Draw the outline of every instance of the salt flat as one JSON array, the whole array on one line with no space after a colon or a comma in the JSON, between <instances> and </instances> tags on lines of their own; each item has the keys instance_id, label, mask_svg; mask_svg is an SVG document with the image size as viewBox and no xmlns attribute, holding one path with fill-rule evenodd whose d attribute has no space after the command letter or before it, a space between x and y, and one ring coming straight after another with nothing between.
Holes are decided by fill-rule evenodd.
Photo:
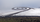
<instances>
[{"instance_id":1,"label":"salt flat","mask_svg":"<svg viewBox=\"0 0 40 22\"><path fill-rule=\"evenodd\" d=\"M15 15L17 16L40 16L40 8L33 8L35 9L31 9L28 11L22 12Z\"/></svg>"},{"instance_id":2,"label":"salt flat","mask_svg":"<svg viewBox=\"0 0 40 22\"><path fill-rule=\"evenodd\" d=\"M13 14L12 16L40 16L40 8L34 8L34 9L31 9L27 11L21 12L20 11L23 11L23 10L19 10L19 11L7 12L7 13L3 13L3 14L1 14L0 16L6 16L7 15ZM17 13L17 14L13 14L13 13ZM17 12L18 12L18 13ZM19 12L20 12L20 13Z\"/></svg>"}]
</instances>

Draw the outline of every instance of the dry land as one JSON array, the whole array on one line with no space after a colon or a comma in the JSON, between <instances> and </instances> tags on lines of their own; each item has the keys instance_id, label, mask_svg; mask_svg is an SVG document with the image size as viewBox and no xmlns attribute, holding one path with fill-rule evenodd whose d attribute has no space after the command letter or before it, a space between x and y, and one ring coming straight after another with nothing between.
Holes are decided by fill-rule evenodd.
<instances>
[{"instance_id":1,"label":"dry land","mask_svg":"<svg viewBox=\"0 0 40 22\"><path fill-rule=\"evenodd\" d=\"M40 22L40 17L0 17L0 22Z\"/></svg>"}]
</instances>

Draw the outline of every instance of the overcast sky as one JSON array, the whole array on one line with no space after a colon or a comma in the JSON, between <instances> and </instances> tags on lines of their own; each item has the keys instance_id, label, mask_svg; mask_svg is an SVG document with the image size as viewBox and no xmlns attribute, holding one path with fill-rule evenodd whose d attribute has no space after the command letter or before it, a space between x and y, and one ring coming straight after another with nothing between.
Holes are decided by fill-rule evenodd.
<instances>
[{"instance_id":1,"label":"overcast sky","mask_svg":"<svg viewBox=\"0 0 40 22\"><path fill-rule=\"evenodd\" d=\"M13 11L12 8L15 7L40 7L40 0L0 0L0 12L2 12Z\"/></svg>"}]
</instances>

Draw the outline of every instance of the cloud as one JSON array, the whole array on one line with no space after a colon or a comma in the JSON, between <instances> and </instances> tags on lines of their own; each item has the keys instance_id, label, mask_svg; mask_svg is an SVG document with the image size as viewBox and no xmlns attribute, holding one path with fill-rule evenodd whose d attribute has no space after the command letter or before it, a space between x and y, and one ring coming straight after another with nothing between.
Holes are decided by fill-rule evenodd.
<instances>
[{"instance_id":1,"label":"cloud","mask_svg":"<svg viewBox=\"0 0 40 22\"><path fill-rule=\"evenodd\" d=\"M40 7L40 0L2 0L0 1L1 5L0 3L0 8L1 12L3 10L12 10L13 7Z\"/></svg>"}]
</instances>

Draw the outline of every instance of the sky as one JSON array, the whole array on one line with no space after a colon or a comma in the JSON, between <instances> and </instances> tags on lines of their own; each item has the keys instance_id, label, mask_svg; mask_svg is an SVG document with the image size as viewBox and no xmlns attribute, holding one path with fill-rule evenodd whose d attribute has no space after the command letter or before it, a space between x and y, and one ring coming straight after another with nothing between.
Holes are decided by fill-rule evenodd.
<instances>
[{"instance_id":1,"label":"sky","mask_svg":"<svg viewBox=\"0 0 40 22\"><path fill-rule=\"evenodd\" d=\"M11 9L14 7L31 7L35 8L40 7L40 0L0 0L0 14L2 12L6 12L13 11L15 11Z\"/></svg>"}]
</instances>

